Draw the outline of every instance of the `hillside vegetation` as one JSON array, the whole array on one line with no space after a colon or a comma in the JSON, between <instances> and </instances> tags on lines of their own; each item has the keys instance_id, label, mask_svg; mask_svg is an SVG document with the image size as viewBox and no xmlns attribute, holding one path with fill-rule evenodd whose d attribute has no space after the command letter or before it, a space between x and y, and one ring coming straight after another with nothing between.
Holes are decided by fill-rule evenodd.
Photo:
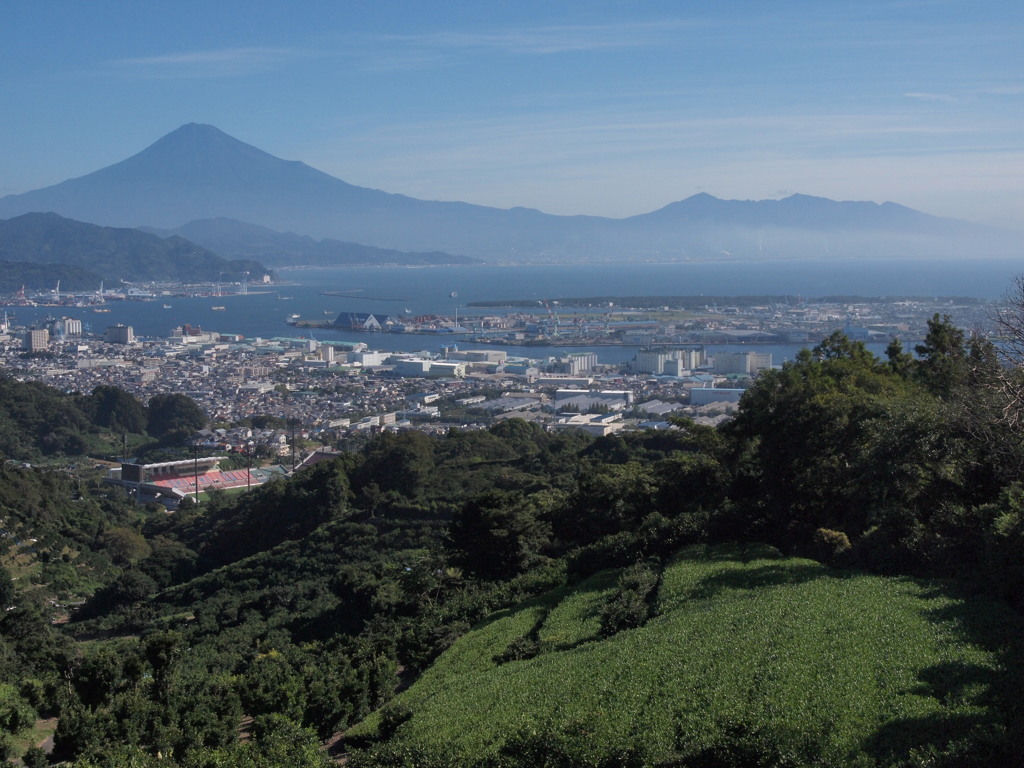
<instances>
[{"instance_id":1,"label":"hillside vegetation","mask_svg":"<svg viewBox=\"0 0 1024 768\"><path fill-rule=\"evenodd\" d=\"M991 342L965 336L948 318L935 317L914 357L894 343L883 360L838 334L755 380L734 419L717 430L680 419L672 430L623 433L597 439L510 419L481 431L383 433L319 464L241 495L218 494L174 512L130 505L122 495L52 465L126 433L146 455L169 455L204 417L187 397L171 394L143 405L113 387L75 396L1 379L2 449L50 468L8 465L0 478L0 506L13 534L0 542L15 581L1 578L0 653L0 748L17 751L37 715L57 717L51 760L83 768L317 768L346 753L352 766L517 765L600 766L1019 766L1022 732L1019 611L1024 605L1024 451L1020 371L1002 364ZM73 594L86 598L65 624L54 624L62 599Z\"/></svg>"},{"instance_id":2,"label":"hillside vegetation","mask_svg":"<svg viewBox=\"0 0 1024 768\"><path fill-rule=\"evenodd\" d=\"M866 766L899 764L910 755L921 764L940 751L1003 765L1009 732L1017 739L1019 724L1007 712L1024 680L1019 660L1021 620L997 602L972 603L940 583L836 571L806 559L784 558L767 546L688 547L664 569L654 602L654 615L641 626L603 637L600 610L616 597L615 584L607 572L494 616L459 640L418 682L380 714L349 732L352 739L386 730L390 740L353 760L351 765L803 765ZM537 639L528 658L510 659L507 652L531 635Z\"/></svg>"},{"instance_id":3,"label":"hillside vegetation","mask_svg":"<svg viewBox=\"0 0 1024 768\"><path fill-rule=\"evenodd\" d=\"M219 280L222 274L230 274L230 279L240 281L246 271L256 279L269 271L259 263L248 259L230 261L181 237L163 238L134 229L105 227L64 218L54 213L28 213L6 220L0 220L0 257L7 267L0 276L0 292L12 292L24 285L32 289L53 288L56 280L61 279L64 290L96 290L100 280L159 281L188 283ZM47 270L40 270L37 265L47 265Z\"/></svg>"}]
</instances>

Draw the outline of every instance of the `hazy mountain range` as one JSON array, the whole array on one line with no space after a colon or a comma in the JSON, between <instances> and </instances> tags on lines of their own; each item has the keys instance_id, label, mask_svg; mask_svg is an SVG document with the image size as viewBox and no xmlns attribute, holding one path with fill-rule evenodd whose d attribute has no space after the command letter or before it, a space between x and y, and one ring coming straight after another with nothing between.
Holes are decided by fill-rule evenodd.
<instances>
[{"instance_id":1,"label":"hazy mountain range","mask_svg":"<svg viewBox=\"0 0 1024 768\"><path fill-rule=\"evenodd\" d=\"M29 289L53 288L56 280L61 279L65 290L96 289L102 280L189 282L198 281L241 280L247 271L254 280L268 271L262 264L250 259L227 260L209 250L178 236L164 238L131 228L107 227L71 220L54 213L28 213L0 222L0 261L4 267L0 279L0 291L7 292L24 285Z\"/></svg>"},{"instance_id":2,"label":"hazy mountain range","mask_svg":"<svg viewBox=\"0 0 1024 768\"><path fill-rule=\"evenodd\" d=\"M330 239L317 240L309 236L278 232L269 228L227 218L196 220L174 229L139 228L145 231L165 237L177 236L201 245L225 257L261 260L278 267L303 265L316 266L345 265L443 265L479 263L479 259L440 252L407 252Z\"/></svg>"},{"instance_id":3,"label":"hazy mountain range","mask_svg":"<svg viewBox=\"0 0 1024 768\"><path fill-rule=\"evenodd\" d=\"M781 200L726 201L701 193L646 214L620 219L586 216L556 216L525 208L499 209L459 202L436 202L355 186L299 162L282 160L229 136L212 126L188 123L136 155L93 173L31 192L0 198L0 219L34 211L52 211L66 217L102 225L193 232L195 240L225 256L257 257L271 265L293 262L294 247L317 250L316 240L330 240L324 251L339 250L338 240L396 251L446 253L498 261L680 259L855 255L990 255L1015 253L1015 238L999 229L928 215L893 203L841 202L798 194Z\"/></svg>"}]
</instances>

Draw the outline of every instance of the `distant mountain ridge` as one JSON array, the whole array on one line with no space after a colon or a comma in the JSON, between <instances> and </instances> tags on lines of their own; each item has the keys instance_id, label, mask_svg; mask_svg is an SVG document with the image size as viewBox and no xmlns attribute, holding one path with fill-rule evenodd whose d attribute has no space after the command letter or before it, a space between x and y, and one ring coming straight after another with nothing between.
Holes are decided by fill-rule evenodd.
<instances>
[{"instance_id":1,"label":"distant mountain ridge","mask_svg":"<svg viewBox=\"0 0 1024 768\"><path fill-rule=\"evenodd\" d=\"M322 240L331 239L397 251L443 252L500 261L693 259L845 255L956 255L1016 253L1016 238L1001 230L928 215L893 203L841 202L798 194L781 200L735 201L699 194L646 214L620 219L585 216L556 216L525 208L499 209L459 202L436 202L355 186L299 162L283 160L225 134L213 126L188 123L137 154L104 169L39 190L0 198L0 219L34 211L52 211L71 218L110 226L173 229L198 220L226 218Z\"/></svg>"},{"instance_id":2,"label":"distant mountain ridge","mask_svg":"<svg viewBox=\"0 0 1024 768\"><path fill-rule=\"evenodd\" d=\"M217 280L226 273L237 281L248 271L254 280L269 270L256 260L227 260L212 252L181 237L163 238L134 229L107 227L71 220L54 213L29 213L7 220L0 220L0 260L16 264L51 266L51 277L58 274L57 269L65 266L87 271L75 273L76 284L64 284L67 289L82 289L81 280L96 278L109 280L189 282ZM25 270L26 274L39 275L39 270ZM28 285L38 289L44 285Z\"/></svg>"},{"instance_id":3,"label":"distant mountain ridge","mask_svg":"<svg viewBox=\"0 0 1024 768\"><path fill-rule=\"evenodd\" d=\"M924 231L932 227L945 228L951 230L975 231L979 228L971 223L932 216L892 202L877 203L858 201L839 202L826 198L796 194L777 200L772 199L756 201L722 200L705 193L700 193L647 214L631 217L634 222L655 220L684 221L718 221L751 227L799 227L812 229L878 227L889 227L894 233L918 229Z\"/></svg>"},{"instance_id":4,"label":"distant mountain ridge","mask_svg":"<svg viewBox=\"0 0 1024 768\"><path fill-rule=\"evenodd\" d=\"M272 267L297 266L384 265L427 266L481 263L479 259L440 252L408 252L381 248L331 239L317 240L305 235L278 232L266 227L226 218L195 220L172 230L160 230L143 227L139 228L165 238L176 235L208 248L226 258L249 258L266 262Z\"/></svg>"}]
</instances>

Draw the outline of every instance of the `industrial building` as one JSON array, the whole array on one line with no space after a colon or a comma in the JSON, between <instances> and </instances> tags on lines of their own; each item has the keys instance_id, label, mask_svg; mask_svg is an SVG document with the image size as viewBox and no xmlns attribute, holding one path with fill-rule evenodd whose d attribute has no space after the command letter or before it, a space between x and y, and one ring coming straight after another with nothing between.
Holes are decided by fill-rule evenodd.
<instances>
[{"instance_id":1,"label":"industrial building","mask_svg":"<svg viewBox=\"0 0 1024 768\"><path fill-rule=\"evenodd\" d=\"M555 411L564 411L570 409L574 409L582 413L597 408L601 409L622 410L629 407L633 401L633 392L624 390L609 390L601 391L574 389L560 389L555 392L554 405Z\"/></svg>"},{"instance_id":2,"label":"industrial building","mask_svg":"<svg viewBox=\"0 0 1024 768\"><path fill-rule=\"evenodd\" d=\"M576 376L594 370L598 363L598 355L594 352L579 352L577 353L570 353L559 357L553 365L552 369L571 376Z\"/></svg>"},{"instance_id":3,"label":"industrial building","mask_svg":"<svg viewBox=\"0 0 1024 768\"><path fill-rule=\"evenodd\" d=\"M690 404L696 406L705 405L713 403L738 403L742 395L746 390L739 388L709 388L694 388L689 390L690 398Z\"/></svg>"},{"instance_id":4,"label":"industrial building","mask_svg":"<svg viewBox=\"0 0 1024 768\"><path fill-rule=\"evenodd\" d=\"M577 430L596 436L605 436L620 430L624 427L620 414L573 414L573 415L560 419L551 426L552 431Z\"/></svg>"},{"instance_id":5,"label":"industrial building","mask_svg":"<svg viewBox=\"0 0 1024 768\"><path fill-rule=\"evenodd\" d=\"M753 376L762 370L771 369L773 364L772 355L768 353L760 353L748 351L740 352L719 352L714 357L714 364L712 370L719 374L745 374Z\"/></svg>"},{"instance_id":6,"label":"industrial building","mask_svg":"<svg viewBox=\"0 0 1024 768\"><path fill-rule=\"evenodd\" d=\"M707 361L706 350L702 347L688 347L672 349L643 349L637 352L631 365L632 369L638 373L649 373L657 375L667 375L680 376L681 372L695 369L704 366Z\"/></svg>"},{"instance_id":7,"label":"industrial building","mask_svg":"<svg viewBox=\"0 0 1024 768\"><path fill-rule=\"evenodd\" d=\"M381 331L387 325L393 322L389 316L363 312L341 312L336 319L333 325L340 330L357 331Z\"/></svg>"},{"instance_id":8,"label":"industrial building","mask_svg":"<svg viewBox=\"0 0 1024 768\"><path fill-rule=\"evenodd\" d=\"M408 358L397 361L394 370L395 375L407 378L464 378L466 374L466 364L461 362L432 360L424 358Z\"/></svg>"}]
</instances>

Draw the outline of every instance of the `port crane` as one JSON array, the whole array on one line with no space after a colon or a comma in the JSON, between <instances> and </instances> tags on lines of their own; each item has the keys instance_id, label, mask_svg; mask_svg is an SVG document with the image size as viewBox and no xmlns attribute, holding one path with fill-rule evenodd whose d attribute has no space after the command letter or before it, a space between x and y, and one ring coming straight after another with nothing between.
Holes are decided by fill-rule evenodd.
<instances>
[{"instance_id":1,"label":"port crane","mask_svg":"<svg viewBox=\"0 0 1024 768\"><path fill-rule=\"evenodd\" d=\"M543 303L553 323L554 329L551 337L557 338L560 334L560 324L558 315L552 309L550 305L546 300Z\"/></svg>"}]
</instances>

